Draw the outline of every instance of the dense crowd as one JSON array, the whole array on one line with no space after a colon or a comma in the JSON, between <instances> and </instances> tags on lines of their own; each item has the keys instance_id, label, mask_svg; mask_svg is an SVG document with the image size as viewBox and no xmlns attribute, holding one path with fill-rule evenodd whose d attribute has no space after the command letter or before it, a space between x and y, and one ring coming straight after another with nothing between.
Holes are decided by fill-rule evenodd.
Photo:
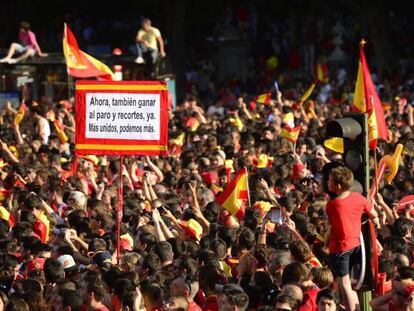
<instances>
[{"instance_id":1,"label":"dense crowd","mask_svg":"<svg viewBox=\"0 0 414 311\"><path fill-rule=\"evenodd\" d=\"M371 303L375 310L414 310L413 230L414 204L399 210L397 201L413 192L414 182L413 90L411 80L388 82L378 86L390 132L390 142L379 142L378 157L392 152L398 142L405 146L398 174L391 184L382 184L374 202L370 202L349 191L353 174L341 165L332 171L327 185L323 184L322 169L326 163L342 162L342 155L323 148L324 132L327 122L351 110L353 81L331 78L330 82L318 86L313 97L297 109L292 109L305 86L287 78L273 93L273 99L265 104L257 103L243 92L247 89L237 81L231 81L220 89L210 79L208 65L188 75L186 99L169 113L169 157L127 156L122 167L117 156L74 156L75 104L71 100L49 103L24 98L25 112L6 105L0 112L0 310L175 310L179 311L254 310L357 310L348 285L343 282L355 260L350 250L358 249L361 215L364 210L374 220L377 228L380 280ZM243 166L248 169L249 199L244 202L242 217L236 217L217 203L215 199ZM120 254L117 254L116 213L118 199L117 182L122 173L124 183ZM301 125L299 139L294 143L280 136L283 127ZM280 210L280 219L276 221L269 216L274 208ZM347 262L332 261L335 254L343 254ZM341 228L347 216L356 221ZM349 205L340 202L342 198L351 200Z\"/></svg>"}]
</instances>

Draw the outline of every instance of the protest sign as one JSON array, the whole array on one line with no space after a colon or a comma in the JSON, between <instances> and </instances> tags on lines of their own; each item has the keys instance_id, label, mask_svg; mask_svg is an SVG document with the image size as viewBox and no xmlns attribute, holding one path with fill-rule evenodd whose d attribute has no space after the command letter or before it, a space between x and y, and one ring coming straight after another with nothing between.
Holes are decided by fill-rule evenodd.
<instances>
[{"instance_id":1,"label":"protest sign","mask_svg":"<svg viewBox=\"0 0 414 311\"><path fill-rule=\"evenodd\" d=\"M81 155L93 154L98 155L162 155L167 153L168 133L168 116L167 109L168 95L166 82L161 81L76 81L76 154Z\"/></svg>"}]
</instances>

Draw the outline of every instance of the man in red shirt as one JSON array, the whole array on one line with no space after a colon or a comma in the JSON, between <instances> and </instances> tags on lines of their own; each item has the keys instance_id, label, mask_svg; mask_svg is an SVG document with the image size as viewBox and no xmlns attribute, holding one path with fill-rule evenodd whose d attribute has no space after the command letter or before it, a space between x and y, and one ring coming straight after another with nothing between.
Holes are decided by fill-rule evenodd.
<instances>
[{"instance_id":1,"label":"man in red shirt","mask_svg":"<svg viewBox=\"0 0 414 311\"><path fill-rule=\"evenodd\" d=\"M109 308L102 303L102 299L103 300L106 293L105 289L105 285L103 281L99 279L94 280L94 281L87 284L86 292L85 303L83 306L85 311L86 310L109 311Z\"/></svg>"},{"instance_id":2,"label":"man in red shirt","mask_svg":"<svg viewBox=\"0 0 414 311\"><path fill-rule=\"evenodd\" d=\"M336 197L331 199L327 204L327 214L330 225L329 238L328 237L329 244L330 262L331 268L338 278L338 282L342 295L345 299L346 309L352 311L359 310L359 304L357 294L352 289L349 273L354 263L360 256L361 217L364 212L378 224L378 219L377 214L368 200L359 193L351 192L350 189L353 183L353 173L346 167L340 166L332 169L329 175L328 186L329 191L336 194Z\"/></svg>"}]
</instances>

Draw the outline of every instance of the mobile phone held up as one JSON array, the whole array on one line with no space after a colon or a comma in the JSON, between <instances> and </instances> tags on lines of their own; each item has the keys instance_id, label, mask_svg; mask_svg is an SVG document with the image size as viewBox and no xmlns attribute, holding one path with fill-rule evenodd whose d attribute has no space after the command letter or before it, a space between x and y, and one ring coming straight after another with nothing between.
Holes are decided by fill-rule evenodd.
<instances>
[{"instance_id":1,"label":"mobile phone held up","mask_svg":"<svg viewBox=\"0 0 414 311\"><path fill-rule=\"evenodd\" d=\"M273 209L272 208L269 212L269 218L272 223L278 224L282 224L282 221L281 210L277 208Z\"/></svg>"}]
</instances>

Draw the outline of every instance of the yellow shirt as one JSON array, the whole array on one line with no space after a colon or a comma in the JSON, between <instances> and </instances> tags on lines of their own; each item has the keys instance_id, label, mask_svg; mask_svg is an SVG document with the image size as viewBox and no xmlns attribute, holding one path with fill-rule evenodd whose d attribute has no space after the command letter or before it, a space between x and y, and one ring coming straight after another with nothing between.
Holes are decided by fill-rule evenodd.
<instances>
[{"instance_id":1,"label":"yellow shirt","mask_svg":"<svg viewBox=\"0 0 414 311\"><path fill-rule=\"evenodd\" d=\"M158 50L157 41L157 37L160 37L161 35L160 31L156 28L155 27L151 27L149 31L145 31L144 29L140 29L138 33L138 39L141 40L146 41L151 49Z\"/></svg>"}]
</instances>

